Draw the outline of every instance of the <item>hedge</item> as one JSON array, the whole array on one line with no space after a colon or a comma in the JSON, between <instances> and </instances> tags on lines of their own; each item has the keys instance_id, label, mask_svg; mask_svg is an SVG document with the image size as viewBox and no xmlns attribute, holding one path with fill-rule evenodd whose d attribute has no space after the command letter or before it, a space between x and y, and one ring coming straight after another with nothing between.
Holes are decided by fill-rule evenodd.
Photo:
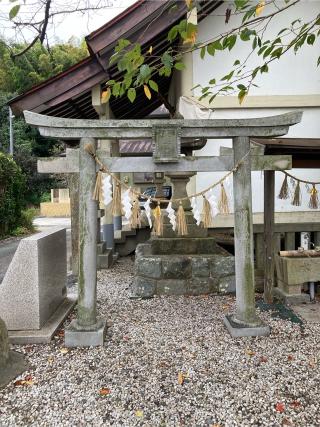
<instances>
[{"instance_id":1,"label":"hedge","mask_svg":"<svg viewBox=\"0 0 320 427\"><path fill-rule=\"evenodd\" d=\"M21 222L21 213L26 204L25 199L26 178L19 167L11 157L5 154L0 152L0 237L11 233L14 228Z\"/></svg>"}]
</instances>

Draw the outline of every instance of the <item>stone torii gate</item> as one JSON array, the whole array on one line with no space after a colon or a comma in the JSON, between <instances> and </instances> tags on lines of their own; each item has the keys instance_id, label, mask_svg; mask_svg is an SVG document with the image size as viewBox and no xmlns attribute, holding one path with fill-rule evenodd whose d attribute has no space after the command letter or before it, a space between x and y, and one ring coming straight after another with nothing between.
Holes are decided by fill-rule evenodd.
<instances>
[{"instance_id":1,"label":"stone torii gate","mask_svg":"<svg viewBox=\"0 0 320 427\"><path fill-rule=\"evenodd\" d=\"M229 171L240 162L239 166L233 175L234 197L234 217L236 284L236 314L225 317L225 324L232 336L253 336L269 334L269 327L264 325L256 314L255 302L251 179L251 170L286 170L292 167L291 156L252 155L250 147L250 137L271 138L284 135L288 132L289 126L301 122L302 112L298 111L270 117L249 119L171 120L87 120L56 118L25 111L24 115L27 123L38 128L41 135L55 138L80 140L80 148L69 151L64 161L65 165L61 167L61 159L52 159L41 160L39 164L39 172L45 161L47 172L79 172L80 203L79 240L79 253L78 308L77 319L70 324L65 333L65 346L80 346L103 345L107 320L97 319L96 310L97 207L97 202L92 200L97 167L93 158L84 149L85 145L90 143L96 150L96 139L143 138L153 139L154 147L153 157L112 158L97 149L96 154L112 173L121 172L198 172ZM180 157L180 142L182 138L202 138L211 139L233 139L233 156Z\"/></svg>"}]
</instances>

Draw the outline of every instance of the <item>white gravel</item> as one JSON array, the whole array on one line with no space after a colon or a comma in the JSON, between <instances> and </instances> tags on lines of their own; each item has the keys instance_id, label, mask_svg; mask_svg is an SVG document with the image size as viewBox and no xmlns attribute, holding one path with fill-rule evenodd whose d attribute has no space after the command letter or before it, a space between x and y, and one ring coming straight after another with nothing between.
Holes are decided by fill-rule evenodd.
<instances>
[{"instance_id":1,"label":"white gravel","mask_svg":"<svg viewBox=\"0 0 320 427\"><path fill-rule=\"evenodd\" d=\"M128 287L132 279L133 263L127 258L121 260L113 270L99 273L98 310L101 316L107 318L110 325L107 342L103 348L75 349L63 352L63 338L58 336L50 345L16 346L17 350L24 353L32 368L19 378L30 381L20 387L12 382L0 392L0 426L137 426L242 426L320 426L320 324L305 324L303 328L288 321L270 318L270 314L265 312L260 314L272 327L271 337L231 339L222 323L223 315L234 309L234 297L167 297L141 301L128 299ZM99 395L102 388L106 389L106 395Z\"/></svg>"}]
</instances>

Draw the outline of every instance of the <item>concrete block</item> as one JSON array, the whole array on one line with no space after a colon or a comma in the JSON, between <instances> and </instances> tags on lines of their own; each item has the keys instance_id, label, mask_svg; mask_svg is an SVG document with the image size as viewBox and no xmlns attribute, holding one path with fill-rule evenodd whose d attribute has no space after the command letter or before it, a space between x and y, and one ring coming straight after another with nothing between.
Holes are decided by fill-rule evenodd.
<instances>
[{"instance_id":1,"label":"concrete block","mask_svg":"<svg viewBox=\"0 0 320 427\"><path fill-rule=\"evenodd\" d=\"M270 335L270 327L262 323L260 325L252 327L244 325L242 325L233 321L232 316L228 315L224 317L224 323L228 330L231 336L235 338L241 337L260 336L266 336Z\"/></svg>"},{"instance_id":2,"label":"concrete block","mask_svg":"<svg viewBox=\"0 0 320 427\"><path fill-rule=\"evenodd\" d=\"M146 276L152 278L160 278L161 276L161 260L159 257L153 256L149 256L145 257L139 257L138 262L136 262L136 271L138 275L142 276Z\"/></svg>"},{"instance_id":3,"label":"concrete block","mask_svg":"<svg viewBox=\"0 0 320 427\"><path fill-rule=\"evenodd\" d=\"M20 241L19 245L0 287L0 313L7 325L8 330L32 330L41 329L65 299L67 275L66 248L66 232L64 228L55 228L52 230L35 234Z\"/></svg>"},{"instance_id":4,"label":"concrete block","mask_svg":"<svg viewBox=\"0 0 320 427\"><path fill-rule=\"evenodd\" d=\"M164 279L187 279L191 277L191 262L190 258L181 256L176 256L172 255L171 257L162 257L162 275Z\"/></svg>"},{"instance_id":5,"label":"concrete block","mask_svg":"<svg viewBox=\"0 0 320 427\"><path fill-rule=\"evenodd\" d=\"M102 254L98 254L97 257L97 268L100 269L107 269L113 266L114 261L113 257L114 253L112 249L106 249L104 253Z\"/></svg>"},{"instance_id":6,"label":"concrete block","mask_svg":"<svg viewBox=\"0 0 320 427\"><path fill-rule=\"evenodd\" d=\"M4 387L11 381L26 370L30 368L29 367L22 354L14 351L9 351L9 357L6 364L4 366L0 366L0 389Z\"/></svg>"},{"instance_id":7,"label":"concrete block","mask_svg":"<svg viewBox=\"0 0 320 427\"><path fill-rule=\"evenodd\" d=\"M304 303L310 303L310 296L309 294L301 293L301 287L299 288L300 292L296 294L289 294L287 293L282 289L278 287L273 289L273 294L274 292L275 297L285 304L290 305L296 305Z\"/></svg>"},{"instance_id":8,"label":"concrete block","mask_svg":"<svg viewBox=\"0 0 320 427\"><path fill-rule=\"evenodd\" d=\"M152 279L139 276L136 276L131 286L131 298L149 298L153 297L156 292L156 281Z\"/></svg>"},{"instance_id":9,"label":"concrete block","mask_svg":"<svg viewBox=\"0 0 320 427\"><path fill-rule=\"evenodd\" d=\"M81 347L98 346L102 346L104 343L106 332L107 331L106 320L102 319L99 319L96 324L87 329L83 327L78 325L77 320L73 320L70 324L65 331L65 347Z\"/></svg>"},{"instance_id":10,"label":"concrete block","mask_svg":"<svg viewBox=\"0 0 320 427\"><path fill-rule=\"evenodd\" d=\"M187 294L188 286L188 281L186 280L182 280L172 279L170 280L161 280L157 281L157 294L160 295L183 295Z\"/></svg>"}]
</instances>

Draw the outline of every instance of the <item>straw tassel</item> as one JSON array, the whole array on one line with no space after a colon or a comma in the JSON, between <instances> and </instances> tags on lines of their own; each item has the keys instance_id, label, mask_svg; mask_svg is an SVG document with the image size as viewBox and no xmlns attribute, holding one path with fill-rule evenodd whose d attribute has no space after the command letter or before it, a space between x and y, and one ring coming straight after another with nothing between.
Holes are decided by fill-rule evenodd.
<instances>
[{"instance_id":1,"label":"straw tassel","mask_svg":"<svg viewBox=\"0 0 320 427\"><path fill-rule=\"evenodd\" d=\"M309 208L314 209L318 209L319 205L318 192L315 186L315 184L313 184L312 187L310 194L311 194L309 204Z\"/></svg>"},{"instance_id":2,"label":"straw tassel","mask_svg":"<svg viewBox=\"0 0 320 427\"><path fill-rule=\"evenodd\" d=\"M221 187L220 198L218 203L218 207L221 214L228 214L230 213L229 206L228 198L223 183L221 183Z\"/></svg>"},{"instance_id":3,"label":"straw tassel","mask_svg":"<svg viewBox=\"0 0 320 427\"><path fill-rule=\"evenodd\" d=\"M205 196L203 196L203 200L202 219L202 225L204 228L208 228L212 226L213 218L212 220L211 207L209 201L207 200Z\"/></svg>"},{"instance_id":4,"label":"straw tassel","mask_svg":"<svg viewBox=\"0 0 320 427\"><path fill-rule=\"evenodd\" d=\"M284 200L289 198L290 196L289 194L288 179L287 175L285 175L285 178L283 182L279 193L278 198Z\"/></svg>"},{"instance_id":5,"label":"straw tassel","mask_svg":"<svg viewBox=\"0 0 320 427\"><path fill-rule=\"evenodd\" d=\"M114 182L114 191L112 205L112 214L115 216L121 215L122 211L121 202L121 186L119 182Z\"/></svg>"},{"instance_id":6,"label":"straw tassel","mask_svg":"<svg viewBox=\"0 0 320 427\"><path fill-rule=\"evenodd\" d=\"M102 189L102 171L99 170L97 173L96 178L95 186L92 199L100 202L103 200Z\"/></svg>"},{"instance_id":7,"label":"straw tassel","mask_svg":"<svg viewBox=\"0 0 320 427\"><path fill-rule=\"evenodd\" d=\"M87 143L89 144L85 144L84 149L86 152L94 157L96 157L94 146L92 143Z\"/></svg>"},{"instance_id":8,"label":"straw tassel","mask_svg":"<svg viewBox=\"0 0 320 427\"><path fill-rule=\"evenodd\" d=\"M163 234L163 217L162 212L160 206L160 204L159 201L157 207L153 210L154 220L154 231L157 236L162 236Z\"/></svg>"},{"instance_id":9,"label":"straw tassel","mask_svg":"<svg viewBox=\"0 0 320 427\"><path fill-rule=\"evenodd\" d=\"M185 213L181 201L177 212L177 218L176 216L177 222L177 233L179 236L183 236L188 235L188 231L187 226Z\"/></svg>"},{"instance_id":10,"label":"straw tassel","mask_svg":"<svg viewBox=\"0 0 320 427\"><path fill-rule=\"evenodd\" d=\"M301 196L300 182L298 181L297 181L294 192L294 195L291 204L295 206L301 206L302 197Z\"/></svg>"},{"instance_id":11,"label":"straw tassel","mask_svg":"<svg viewBox=\"0 0 320 427\"><path fill-rule=\"evenodd\" d=\"M131 228L141 228L141 211L138 199L137 199L133 202L132 213L130 220L130 224Z\"/></svg>"}]
</instances>

